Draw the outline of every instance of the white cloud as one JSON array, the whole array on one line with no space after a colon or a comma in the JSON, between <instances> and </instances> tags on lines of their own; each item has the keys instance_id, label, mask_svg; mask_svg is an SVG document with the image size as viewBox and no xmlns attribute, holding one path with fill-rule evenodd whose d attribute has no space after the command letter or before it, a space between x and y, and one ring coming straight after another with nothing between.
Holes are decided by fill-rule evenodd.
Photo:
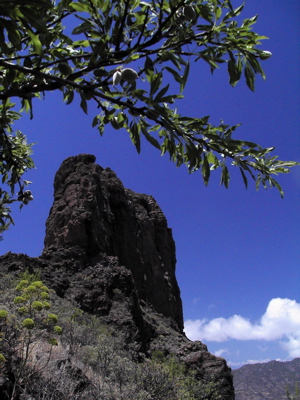
<instances>
[{"instance_id":1,"label":"white cloud","mask_svg":"<svg viewBox=\"0 0 300 400\"><path fill-rule=\"evenodd\" d=\"M201 301L201 297L197 297L193 299L192 302L195 306L196 305Z\"/></svg>"},{"instance_id":2,"label":"white cloud","mask_svg":"<svg viewBox=\"0 0 300 400\"><path fill-rule=\"evenodd\" d=\"M267 363L273 360L270 359L268 358L266 359L249 359L245 361L237 362L227 361L228 364L231 368L236 369L242 367L243 365L254 364L258 364ZM280 362L285 362L289 360L283 360L279 358L278 358L274 360Z\"/></svg>"},{"instance_id":3,"label":"white cloud","mask_svg":"<svg viewBox=\"0 0 300 400\"><path fill-rule=\"evenodd\" d=\"M288 337L288 341L284 342L281 342L281 344L282 348L286 350L291 358L295 358L300 357L300 330L297 332L296 332L294 336L290 335Z\"/></svg>"},{"instance_id":4,"label":"white cloud","mask_svg":"<svg viewBox=\"0 0 300 400\"><path fill-rule=\"evenodd\" d=\"M268 346L264 346L260 345L256 347L262 352L266 352L268 350Z\"/></svg>"},{"instance_id":5,"label":"white cloud","mask_svg":"<svg viewBox=\"0 0 300 400\"><path fill-rule=\"evenodd\" d=\"M237 315L227 318L220 317L209 321L205 319L191 320L185 321L185 334L192 340L203 340L219 342L224 342L232 339L239 340L259 340L272 341L279 340L282 347L288 352L290 357L300 357L300 303L289 299L275 298L270 301L266 310L258 323L252 323L247 319L241 316Z\"/></svg>"},{"instance_id":6,"label":"white cloud","mask_svg":"<svg viewBox=\"0 0 300 400\"><path fill-rule=\"evenodd\" d=\"M271 361L271 359L259 359L255 360L251 359L247 359L249 360L241 362L236 362L228 361L228 365L232 368L234 369L239 368L244 365L253 364L257 364L257 363L261 364L262 363L266 363Z\"/></svg>"},{"instance_id":7,"label":"white cloud","mask_svg":"<svg viewBox=\"0 0 300 400\"><path fill-rule=\"evenodd\" d=\"M215 351L214 354L215 356L220 357L221 357L226 354L228 355L229 353L228 349L224 348L226 349L220 349Z\"/></svg>"}]
</instances>

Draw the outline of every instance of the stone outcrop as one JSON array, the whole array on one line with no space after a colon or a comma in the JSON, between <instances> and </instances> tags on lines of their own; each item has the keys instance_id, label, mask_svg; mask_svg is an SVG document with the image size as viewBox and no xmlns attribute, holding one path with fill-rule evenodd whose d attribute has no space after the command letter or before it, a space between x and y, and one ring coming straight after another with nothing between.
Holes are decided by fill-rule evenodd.
<instances>
[{"instance_id":1,"label":"stone outcrop","mask_svg":"<svg viewBox=\"0 0 300 400\"><path fill-rule=\"evenodd\" d=\"M138 351L146 356L154 349L176 354L191 368L195 370L199 379L210 380L213 376L221 386L222 400L234 400L234 394L231 371L224 359L211 355L204 344L188 340L183 332L183 317L180 293L175 274L175 246L171 230L162 211L152 196L137 193L125 188L114 172L108 168L104 169L95 163L95 156L83 154L65 159L56 174L54 184L54 202L46 223L45 246L41 257L31 258L25 255L8 253L0 258L0 274L11 273L18 273L27 269L32 270L39 269L46 284L55 290L59 296L75 301L83 310L95 315L107 323L115 325L120 329L128 342L139 343Z\"/></svg>"},{"instance_id":2,"label":"stone outcrop","mask_svg":"<svg viewBox=\"0 0 300 400\"><path fill-rule=\"evenodd\" d=\"M90 155L82 155L75 157L71 157L65 160L56 174L54 184L54 203L51 209L46 225L45 252L53 249L57 250L77 248L87 256L92 265L101 253L117 257L120 263L130 270L140 299L151 304L155 310L176 321L179 331L183 329L182 305L178 286L175 275L175 246L171 231L167 226L166 218L152 196L135 193L125 188L114 172L108 168L104 169L95 163L95 157Z\"/></svg>"}]
</instances>

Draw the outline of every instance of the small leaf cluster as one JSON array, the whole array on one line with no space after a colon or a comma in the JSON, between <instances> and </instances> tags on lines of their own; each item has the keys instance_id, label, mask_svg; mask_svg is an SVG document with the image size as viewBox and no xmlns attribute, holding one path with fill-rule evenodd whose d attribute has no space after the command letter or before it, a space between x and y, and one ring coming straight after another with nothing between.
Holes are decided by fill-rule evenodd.
<instances>
[{"instance_id":1,"label":"small leaf cluster","mask_svg":"<svg viewBox=\"0 0 300 400\"><path fill-rule=\"evenodd\" d=\"M16 105L7 101L0 103L0 174L2 178L1 182L4 187L0 187L0 234L7 229L12 222L10 205L16 201L21 201L20 208L34 198L30 191L23 189L31 183L21 178L25 173L34 166L31 156L32 151L31 149L32 145L28 144L25 136L19 131L13 132L11 125L14 121L20 119L20 114L11 109ZM13 198L17 186L18 190L18 198Z\"/></svg>"},{"instance_id":2,"label":"small leaf cluster","mask_svg":"<svg viewBox=\"0 0 300 400\"><path fill-rule=\"evenodd\" d=\"M56 334L61 335L62 333L62 328L55 325L59 319L54 313L47 313L51 306L50 299L49 288L39 280L32 280L29 275L29 279L22 279L16 287L16 291L21 294L14 298L14 303L17 307L16 312L26 318L21 323L24 328L28 329L32 329L37 326L40 329L46 329L51 331ZM53 338L48 339L53 345ZM57 344L56 338L54 343Z\"/></svg>"},{"instance_id":3,"label":"small leaf cluster","mask_svg":"<svg viewBox=\"0 0 300 400\"><path fill-rule=\"evenodd\" d=\"M0 149L4 155L0 159L0 173L11 191L0 191L0 229L5 230L11 221L9 205L13 198L15 185L20 185L18 200L26 205L31 198L22 191L27 182L21 180L25 171L34 166L31 157L31 145L26 144L24 135L12 132L12 124L24 112L28 112L33 119L33 106L36 98L45 98L48 92L61 91L63 101L68 105L77 100L84 113L88 114L90 100L94 103L99 111L92 119L92 124L102 136L107 125L117 129L125 129L139 153L144 139L164 154L168 153L177 166L186 164L190 173L200 169L205 185L209 182L210 170L221 169L221 183L228 187L230 165L237 166L246 185L248 176L256 181L256 186L275 186L283 193L273 175L286 172L297 163L280 161L268 155L274 148L265 149L254 143L233 139L232 135L238 125L230 127L222 123L218 126L210 125L208 116L189 117L178 113L178 105L188 81L192 61L207 63L211 72L226 65L230 83L233 87L243 78L250 89L254 91L256 75L266 78L260 62L269 59L271 52L260 48L262 40L267 39L252 29L257 20L257 15L237 23L245 5L234 8L230 0L209 0L205 1L183 0L142 1L130 0L113 1L109 0L33 0L29 2L12 1L2 1L0 5L0 45L2 52L0 59ZM13 97L19 100L19 104L10 102Z\"/></svg>"},{"instance_id":4,"label":"small leaf cluster","mask_svg":"<svg viewBox=\"0 0 300 400\"><path fill-rule=\"evenodd\" d=\"M62 328L57 325L58 318L55 314L48 312L51 307L50 298L50 291L46 285L40 280L36 280L37 276L26 272L22 276L14 290L17 295L12 298L8 297L4 304L6 307L0 310L0 328L1 332L0 353L8 360L12 360L13 354L18 353L21 357L25 365L28 360L28 356L33 343L38 340L47 340L52 345L57 345L59 341L54 337L62 334Z\"/></svg>"}]
</instances>

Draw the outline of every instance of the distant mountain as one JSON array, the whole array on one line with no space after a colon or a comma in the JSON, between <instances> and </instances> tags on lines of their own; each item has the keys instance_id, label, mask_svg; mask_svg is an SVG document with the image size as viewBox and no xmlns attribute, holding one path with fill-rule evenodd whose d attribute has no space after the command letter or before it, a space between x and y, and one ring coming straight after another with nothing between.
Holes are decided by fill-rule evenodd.
<instances>
[{"instance_id":1,"label":"distant mountain","mask_svg":"<svg viewBox=\"0 0 300 400\"><path fill-rule=\"evenodd\" d=\"M290 394L294 392L296 382L300 382L300 357L288 362L283 362L273 361L266 363L246 365L238 369L233 371L236 400L286 400L286 387L288 386Z\"/></svg>"}]
</instances>

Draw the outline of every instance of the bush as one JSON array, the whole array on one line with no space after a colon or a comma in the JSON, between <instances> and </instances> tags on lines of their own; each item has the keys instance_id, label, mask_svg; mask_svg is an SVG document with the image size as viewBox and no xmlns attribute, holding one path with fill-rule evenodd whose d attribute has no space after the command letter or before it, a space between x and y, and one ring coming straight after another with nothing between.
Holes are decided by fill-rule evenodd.
<instances>
[{"instance_id":1,"label":"bush","mask_svg":"<svg viewBox=\"0 0 300 400\"><path fill-rule=\"evenodd\" d=\"M6 394L8 399L12 399L18 391L20 393L27 390L28 383L35 369L40 371L46 367L51 357L51 346L59 344L55 336L62 334L62 329L56 325L53 329L53 325L58 319L56 315L52 314L47 315L46 312L50 307L50 303L43 301L46 292L48 297L49 290L40 280L36 280L36 275L32 275L27 272L21 276L21 278L18 283L13 289L11 285L2 288L1 299L2 305L5 305L6 310L0 310L0 331L1 335L0 348L0 359L3 374L10 377L11 384ZM48 358L39 361L34 359L34 351L38 343L46 346L49 353ZM7 281L7 276L2 282Z\"/></svg>"},{"instance_id":2,"label":"bush","mask_svg":"<svg viewBox=\"0 0 300 400\"><path fill-rule=\"evenodd\" d=\"M0 327L3 340L0 344L0 369L8 376L9 371L14 377L14 382L7 398L11 399L16 391L27 394L36 400L64 400L68 398L74 400L204 400L220 400L217 383L212 382L198 382L192 372L187 370L184 364L175 356L168 355L162 350L152 351L151 358L141 362L137 362L138 345L128 344L121 333L102 323L98 317L85 313L73 304L56 296L41 282L40 277L27 274L22 276L17 285L11 285L7 276L0 281ZM45 348L49 353L47 357L36 358L36 351L45 354ZM22 298L20 302L14 301L17 297ZM57 323L59 314L59 326Z\"/></svg>"}]
</instances>

